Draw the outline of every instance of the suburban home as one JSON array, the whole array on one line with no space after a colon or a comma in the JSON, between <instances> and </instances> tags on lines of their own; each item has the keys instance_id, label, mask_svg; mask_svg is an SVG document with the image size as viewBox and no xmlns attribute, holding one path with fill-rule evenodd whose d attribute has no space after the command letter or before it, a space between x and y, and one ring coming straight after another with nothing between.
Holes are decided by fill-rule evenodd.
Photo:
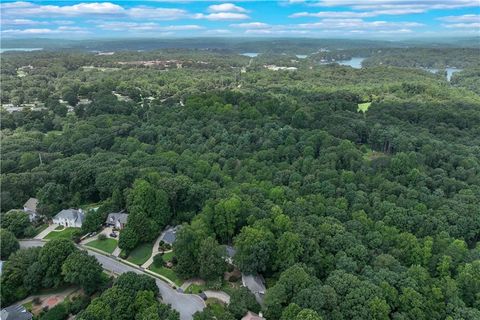
<instances>
[{"instance_id":1,"label":"suburban home","mask_svg":"<svg viewBox=\"0 0 480 320\"><path fill-rule=\"evenodd\" d=\"M29 312L21 305L15 305L8 307L1 310L0 317L1 320L29 320L33 318L33 315Z\"/></svg>"},{"instance_id":2,"label":"suburban home","mask_svg":"<svg viewBox=\"0 0 480 320\"><path fill-rule=\"evenodd\" d=\"M61 225L65 227L72 227L81 228L84 220L85 219L85 215L82 209L75 209L69 208L71 209L65 209L61 211L56 215L53 218L53 223Z\"/></svg>"},{"instance_id":3,"label":"suburban home","mask_svg":"<svg viewBox=\"0 0 480 320\"><path fill-rule=\"evenodd\" d=\"M37 212L38 199L34 198L29 198L25 204L24 203L23 208L24 212L28 213L29 215L30 222L32 222L36 220L39 216Z\"/></svg>"},{"instance_id":4,"label":"suburban home","mask_svg":"<svg viewBox=\"0 0 480 320\"><path fill-rule=\"evenodd\" d=\"M167 229L163 232L162 237L160 240L166 243L171 245L175 242L176 238L176 234L177 232L180 228L180 226L175 226L177 227L167 227Z\"/></svg>"},{"instance_id":5,"label":"suburban home","mask_svg":"<svg viewBox=\"0 0 480 320\"><path fill-rule=\"evenodd\" d=\"M240 320L266 320L263 317L261 311L257 316L257 314L250 311L246 312L248 313Z\"/></svg>"},{"instance_id":6,"label":"suburban home","mask_svg":"<svg viewBox=\"0 0 480 320\"><path fill-rule=\"evenodd\" d=\"M106 221L106 225L111 226L118 229L123 229L125 226L128 220L128 214L121 211L122 212L108 214Z\"/></svg>"},{"instance_id":7,"label":"suburban home","mask_svg":"<svg viewBox=\"0 0 480 320\"><path fill-rule=\"evenodd\" d=\"M247 275L242 273L242 285L247 288L253 293L258 303L262 305L263 303L264 296L266 291L265 282L264 278L260 275Z\"/></svg>"}]
</instances>

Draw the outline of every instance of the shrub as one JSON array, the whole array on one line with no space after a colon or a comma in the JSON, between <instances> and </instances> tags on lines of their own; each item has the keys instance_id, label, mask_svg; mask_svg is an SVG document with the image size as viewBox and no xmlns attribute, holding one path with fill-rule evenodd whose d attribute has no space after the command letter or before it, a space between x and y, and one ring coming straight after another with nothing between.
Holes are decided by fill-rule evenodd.
<instances>
[{"instance_id":1,"label":"shrub","mask_svg":"<svg viewBox=\"0 0 480 320\"><path fill-rule=\"evenodd\" d=\"M157 254L156 254L153 259L153 263L155 267L160 267L164 265L164 263L163 254L161 253Z\"/></svg>"},{"instance_id":2,"label":"shrub","mask_svg":"<svg viewBox=\"0 0 480 320\"><path fill-rule=\"evenodd\" d=\"M66 304L62 303L61 303L48 311L40 317L40 320L62 320L67 318L69 314L69 313L66 307Z\"/></svg>"},{"instance_id":3,"label":"shrub","mask_svg":"<svg viewBox=\"0 0 480 320\"><path fill-rule=\"evenodd\" d=\"M83 296L78 296L73 298L69 303L68 301L67 308L68 312L72 314L77 314L88 306L90 302L90 297L85 295L81 295Z\"/></svg>"},{"instance_id":4,"label":"shrub","mask_svg":"<svg viewBox=\"0 0 480 320\"><path fill-rule=\"evenodd\" d=\"M102 233L98 235L98 240L102 241L107 239L106 235Z\"/></svg>"}]
</instances>

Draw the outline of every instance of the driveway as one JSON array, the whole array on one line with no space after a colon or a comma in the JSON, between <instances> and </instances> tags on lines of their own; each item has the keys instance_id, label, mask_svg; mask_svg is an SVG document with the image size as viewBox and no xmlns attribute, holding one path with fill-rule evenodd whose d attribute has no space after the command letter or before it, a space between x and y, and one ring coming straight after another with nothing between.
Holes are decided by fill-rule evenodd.
<instances>
[{"instance_id":1,"label":"driveway","mask_svg":"<svg viewBox=\"0 0 480 320\"><path fill-rule=\"evenodd\" d=\"M48 234L52 231L55 230L58 226L58 224L51 224L44 230L37 235L36 234L35 239L42 239Z\"/></svg>"},{"instance_id":2,"label":"driveway","mask_svg":"<svg viewBox=\"0 0 480 320\"><path fill-rule=\"evenodd\" d=\"M162 232L157 238L152 248L152 252L150 257L149 258L141 267L145 269L149 269L148 268L153 262L153 257L157 254L159 253L159 246L160 242L163 237L164 231L162 231Z\"/></svg>"},{"instance_id":3,"label":"driveway","mask_svg":"<svg viewBox=\"0 0 480 320\"><path fill-rule=\"evenodd\" d=\"M154 278L161 294L163 302L171 305L173 309L177 310L180 314L180 320L189 320L193 319L193 314L204 309L205 305L204 301L197 295L180 293L173 289L166 283L154 277L151 278ZM122 263L113 258L87 249L83 247L80 247L87 251L90 255L95 256L104 269L114 273L119 274L131 271L140 274L151 276L140 269ZM44 246L44 242L39 240L19 240L21 248Z\"/></svg>"}]
</instances>

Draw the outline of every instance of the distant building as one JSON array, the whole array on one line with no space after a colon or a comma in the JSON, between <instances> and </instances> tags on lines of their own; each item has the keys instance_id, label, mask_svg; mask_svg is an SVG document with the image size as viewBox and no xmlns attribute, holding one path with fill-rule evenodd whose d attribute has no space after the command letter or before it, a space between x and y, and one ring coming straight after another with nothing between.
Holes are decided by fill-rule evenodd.
<instances>
[{"instance_id":1,"label":"distant building","mask_svg":"<svg viewBox=\"0 0 480 320\"><path fill-rule=\"evenodd\" d=\"M262 305L263 303L264 296L266 291L265 282L264 278L260 275L250 275L242 274L242 282L243 286L247 288L249 291L253 293L258 303Z\"/></svg>"},{"instance_id":2,"label":"distant building","mask_svg":"<svg viewBox=\"0 0 480 320\"><path fill-rule=\"evenodd\" d=\"M128 220L128 214L123 212L121 212L108 214L105 224L114 227L118 229L123 229L125 226Z\"/></svg>"},{"instance_id":3,"label":"distant building","mask_svg":"<svg viewBox=\"0 0 480 320\"><path fill-rule=\"evenodd\" d=\"M1 310L0 316L0 320L29 320L33 318L33 315L29 312L23 306L19 305L14 305L9 307L8 307Z\"/></svg>"},{"instance_id":4,"label":"distant building","mask_svg":"<svg viewBox=\"0 0 480 320\"><path fill-rule=\"evenodd\" d=\"M37 212L38 199L34 198L29 198L25 204L24 203L23 208L24 212L28 213L29 215L30 222L32 222L38 218L39 216Z\"/></svg>"},{"instance_id":5,"label":"distant building","mask_svg":"<svg viewBox=\"0 0 480 320\"><path fill-rule=\"evenodd\" d=\"M53 217L53 223L61 225L65 227L70 227L81 228L84 220L85 219L85 215L82 209L65 209L61 211L58 214Z\"/></svg>"},{"instance_id":6,"label":"distant building","mask_svg":"<svg viewBox=\"0 0 480 320\"><path fill-rule=\"evenodd\" d=\"M263 318L262 313L261 313L257 315L257 314L250 311L246 312L248 313L240 320L265 320L267 319Z\"/></svg>"}]
</instances>

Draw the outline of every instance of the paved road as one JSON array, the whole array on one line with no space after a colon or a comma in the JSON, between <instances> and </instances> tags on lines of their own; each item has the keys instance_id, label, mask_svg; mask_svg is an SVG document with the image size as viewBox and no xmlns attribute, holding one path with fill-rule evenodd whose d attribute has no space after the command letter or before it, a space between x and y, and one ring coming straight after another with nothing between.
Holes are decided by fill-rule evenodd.
<instances>
[{"instance_id":1,"label":"paved road","mask_svg":"<svg viewBox=\"0 0 480 320\"><path fill-rule=\"evenodd\" d=\"M193 315L195 312L203 310L205 307L205 303L200 297L196 295L179 293L168 285L168 284L156 278L154 278L159 289L164 302L171 305L173 309L177 310L180 314L181 320L189 320L193 319ZM119 274L131 271L140 274L148 274L138 269L120 262L115 259L93 251L87 249L87 252L91 255L95 256L105 270ZM45 242L38 240L20 240L20 246L23 248L43 246Z\"/></svg>"}]
</instances>

